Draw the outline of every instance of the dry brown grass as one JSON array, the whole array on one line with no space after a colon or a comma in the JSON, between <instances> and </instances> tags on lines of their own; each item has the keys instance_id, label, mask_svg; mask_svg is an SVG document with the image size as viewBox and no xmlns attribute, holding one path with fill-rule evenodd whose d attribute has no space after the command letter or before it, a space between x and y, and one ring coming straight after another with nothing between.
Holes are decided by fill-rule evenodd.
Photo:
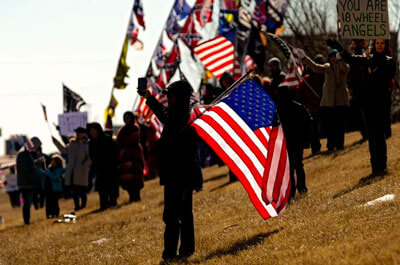
<instances>
[{"instance_id":1,"label":"dry brown grass","mask_svg":"<svg viewBox=\"0 0 400 265\"><path fill-rule=\"evenodd\" d=\"M359 181L370 173L368 148L367 143L357 144L360 137L358 133L352 133L346 136L346 147L343 151L321 155L305 160L309 194L294 201L282 217L263 221L251 204L240 183L225 185L228 180L226 167L213 167L205 170L205 190L194 195L194 206L196 237L196 253L186 263L217 264L400 264L400 192L400 124L393 126L393 137L388 141L389 175L368 185L360 185ZM97 194L89 195L88 208L79 213L76 224L52 224L52 220L46 220L44 210L32 211L32 226L22 227L21 209L10 209L5 193L0 195L0 213L6 221L0 233L0 264L159 264L163 246L162 189L156 180L145 183L141 202L127 205L127 195L123 190L119 199L120 208L99 213L92 213L98 206ZM389 193L393 193L397 196L394 201L366 207L360 205ZM67 213L73 210L72 201L61 200L62 213ZM97 245L92 242L106 237L106 242Z\"/></svg>"}]
</instances>

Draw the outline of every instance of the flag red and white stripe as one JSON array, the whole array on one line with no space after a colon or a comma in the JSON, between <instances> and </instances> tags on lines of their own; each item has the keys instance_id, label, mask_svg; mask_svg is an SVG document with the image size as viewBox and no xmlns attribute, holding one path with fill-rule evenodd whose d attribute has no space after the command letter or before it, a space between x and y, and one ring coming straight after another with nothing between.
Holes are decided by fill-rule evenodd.
<instances>
[{"instance_id":1,"label":"flag red and white stripe","mask_svg":"<svg viewBox=\"0 0 400 265\"><path fill-rule=\"evenodd\" d=\"M296 48L292 47L291 48L291 54L289 60L288 74L287 74L285 78L280 85L281 86L287 86L290 88L295 88L300 85L302 79L302 75L304 68L304 67L301 60L299 56Z\"/></svg>"},{"instance_id":2,"label":"flag red and white stripe","mask_svg":"<svg viewBox=\"0 0 400 265\"><path fill-rule=\"evenodd\" d=\"M253 114L237 112L235 109L237 101L233 101L233 106L223 101L210 109L194 122L192 126L194 126L198 134L218 155L238 178L247 192L252 202L260 214L264 219L277 216L283 212L287 204L290 193L290 178L289 161L286 146L286 142L281 125L262 127L252 130L250 125L241 117ZM275 108L271 108L260 115L271 115ZM249 108L250 112L254 111L256 103L252 103ZM245 94L240 96L242 98L252 97ZM266 106L261 106L257 110L262 110Z\"/></svg>"},{"instance_id":3,"label":"flag red and white stripe","mask_svg":"<svg viewBox=\"0 0 400 265\"><path fill-rule=\"evenodd\" d=\"M195 47L194 51L204 65L216 78L220 78L225 71L232 73L233 72L234 52L234 47L232 43L226 38L221 35L215 38L202 43Z\"/></svg>"}]
</instances>

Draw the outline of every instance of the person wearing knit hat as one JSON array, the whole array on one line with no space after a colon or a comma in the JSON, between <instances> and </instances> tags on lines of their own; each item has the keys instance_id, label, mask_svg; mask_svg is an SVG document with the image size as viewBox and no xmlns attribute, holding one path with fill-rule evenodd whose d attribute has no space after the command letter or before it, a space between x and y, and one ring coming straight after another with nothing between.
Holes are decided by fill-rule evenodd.
<instances>
[{"instance_id":1,"label":"person wearing knit hat","mask_svg":"<svg viewBox=\"0 0 400 265\"><path fill-rule=\"evenodd\" d=\"M275 57L272 57L268 62L268 69L270 74L270 78L271 82L270 82L269 86L264 86L264 88L271 98L275 101L277 98L278 90L279 86L285 78L286 77L286 73L284 73L281 69L281 62L279 58Z\"/></svg>"}]
</instances>

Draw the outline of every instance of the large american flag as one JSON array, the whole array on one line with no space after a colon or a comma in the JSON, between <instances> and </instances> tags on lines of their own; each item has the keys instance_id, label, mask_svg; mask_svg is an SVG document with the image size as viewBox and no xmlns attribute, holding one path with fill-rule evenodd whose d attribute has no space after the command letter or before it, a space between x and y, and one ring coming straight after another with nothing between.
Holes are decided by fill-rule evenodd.
<instances>
[{"instance_id":1,"label":"large american flag","mask_svg":"<svg viewBox=\"0 0 400 265\"><path fill-rule=\"evenodd\" d=\"M211 108L195 121L193 125L199 135L218 155L228 166L241 182L248 194L253 204L264 219L277 216L284 210L287 204L290 192L289 162L286 147L286 142L282 128L275 119L276 108L270 97L253 79L248 79L240 85L227 97Z\"/></svg>"}]
</instances>

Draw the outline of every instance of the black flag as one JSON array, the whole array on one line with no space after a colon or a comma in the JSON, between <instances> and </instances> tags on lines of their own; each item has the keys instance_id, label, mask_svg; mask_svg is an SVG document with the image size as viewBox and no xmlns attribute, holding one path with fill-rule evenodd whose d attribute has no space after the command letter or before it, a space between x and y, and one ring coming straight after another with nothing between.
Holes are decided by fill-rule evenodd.
<instances>
[{"instance_id":1,"label":"black flag","mask_svg":"<svg viewBox=\"0 0 400 265\"><path fill-rule=\"evenodd\" d=\"M81 96L76 93L63 84L63 103L64 113L69 112L78 112L81 106L85 105L86 103Z\"/></svg>"}]
</instances>

